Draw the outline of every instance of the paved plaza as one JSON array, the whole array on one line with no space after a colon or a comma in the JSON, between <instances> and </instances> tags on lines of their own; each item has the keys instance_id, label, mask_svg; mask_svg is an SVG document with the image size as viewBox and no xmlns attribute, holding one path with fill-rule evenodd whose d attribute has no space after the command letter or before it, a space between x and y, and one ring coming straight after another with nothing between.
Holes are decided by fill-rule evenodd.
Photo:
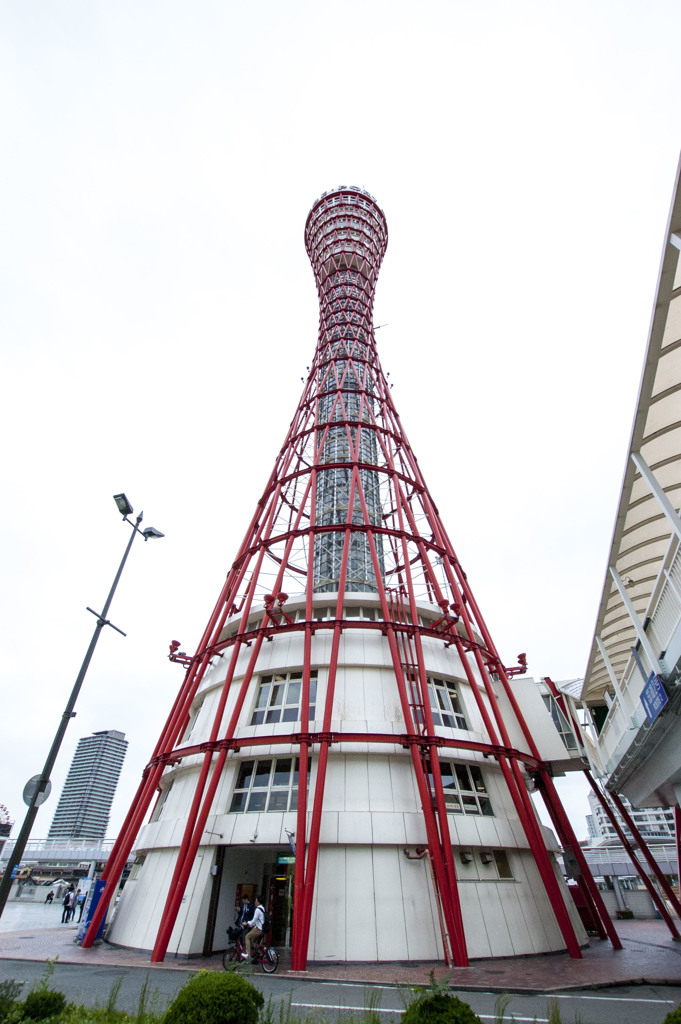
<instances>
[{"instance_id":1,"label":"paved plaza","mask_svg":"<svg viewBox=\"0 0 681 1024\"><path fill-rule=\"evenodd\" d=\"M356 982L360 984L427 984L432 970L438 980L449 975L452 986L459 990L526 992L546 992L634 983L681 985L681 943L674 942L663 921L633 920L616 923L624 948L620 951L614 951L608 941L592 939L581 960L572 960L565 954L474 961L469 968L448 969L438 962L386 963L340 963L310 964L306 973L290 972L287 954L282 955L278 975L329 981ZM160 969L222 969L220 956L168 959L162 964L151 964L148 953L115 948L103 942L90 949L82 949L76 940L77 924L61 925L62 905L8 903L0 922L0 960L44 961L58 956L60 963L67 963Z\"/></svg>"}]
</instances>

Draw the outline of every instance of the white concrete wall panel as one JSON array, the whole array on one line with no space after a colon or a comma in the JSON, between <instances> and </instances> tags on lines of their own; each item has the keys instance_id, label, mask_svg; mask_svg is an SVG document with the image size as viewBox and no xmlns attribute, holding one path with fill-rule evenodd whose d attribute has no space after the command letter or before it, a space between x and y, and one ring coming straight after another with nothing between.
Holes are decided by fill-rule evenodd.
<instances>
[{"instance_id":1,"label":"white concrete wall panel","mask_svg":"<svg viewBox=\"0 0 681 1024\"><path fill-rule=\"evenodd\" d=\"M531 942L530 952L542 952L548 950L556 950L564 948L564 943L538 870L530 853L521 855L517 853L513 858L513 872L519 885L517 891L520 908Z\"/></svg>"},{"instance_id":2,"label":"white concrete wall panel","mask_svg":"<svg viewBox=\"0 0 681 1024\"><path fill-rule=\"evenodd\" d=\"M342 811L346 809L346 780L345 776L346 758L332 754L328 759L324 795L324 813Z\"/></svg>"},{"instance_id":3,"label":"white concrete wall panel","mask_svg":"<svg viewBox=\"0 0 681 1024\"><path fill-rule=\"evenodd\" d=\"M338 842L343 845L372 844L372 815L368 812L358 812L344 811L338 813Z\"/></svg>"},{"instance_id":4,"label":"white concrete wall panel","mask_svg":"<svg viewBox=\"0 0 681 1024\"><path fill-rule=\"evenodd\" d=\"M389 763L387 758L377 755L368 757L369 779L369 788L370 810L374 812L391 811L393 807L392 782Z\"/></svg>"},{"instance_id":5,"label":"white concrete wall panel","mask_svg":"<svg viewBox=\"0 0 681 1024\"><path fill-rule=\"evenodd\" d=\"M442 958L443 951L435 898L433 894L429 868L427 859L409 860L401 854L398 859L402 884L402 902L406 932L406 960L429 960Z\"/></svg>"},{"instance_id":6,"label":"white concrete wall panel","mask_svg":"<svg viewBox=\"0 0 681 1024\"><path fill-rule=\"evenodd\" d=\"M519 896L520 892L519 887L516 883L501 882L496 885L499 901L499 917L504 919L505 931L509 938L511 946L511 951L504 955L522 955L523 951L531 950L534 946L521 908Z\"/></svg>"},{"instance_id":7,"label":"white concrete wall panel","mask_svg":"<svg viewBox=\"0 0 681 1024\"><path fill-rule=\"evenodd\" d=\"M374 914L376 925L376 959L381 960L398 960L402 958L406 943L407 924L405 917L405 905L402 899L395 897L401 892L400 851L392 846L382 850L374 850L372 858Z\"/></svg>"},{"instance_id":8,"label":"white concrete wall panel","mask_svg":"<svg viewBox=\"0 0 681 1024\"><path fill-rule=\"evenodd\" d=\"M321 961L353 959L362 959L362 957L348 956L347 941L347 930L352 929L353 950L360 948L360 944L354 945L364 919L358 915L349 920L346 911L346 858L349 848L341 847L324 847L320 852L316 880L313 913L315 926L313 939L314 959ZM353 912L359 900L355 901L353 888ZM354 875L351 884L356 884Z\"/></svg>"},{"instance_id":9,"label":"white concrete wall panel","mask_svg":"<svg viewBox=\"0 0 681 1024\"><path fill-rule=\"evenodd\" d=\"M404 845L407 841L403 814L396 812L383 812L372 814L372 842L377 845L386 845L391 844Z\"/></svg>"},{"instance_id":10,"label":"white concrete wall panel","mask_svg":"<svg viewBox=\"0 0 681 1024\"><path fill-rule=\"evenodd\" d=\"M491 949L483 914L479 890L477 885L465 883L459 887L459 896L467 950L469 958L485 958L491 956Z\"/></svg>"},{"instance_id":11,"label":"white concrete wall panel","mask_svg":"<svg viewBox=\"0 0 681 1024\"><path fill-rule=\"evenodd\" d=\"M208 853L199 852L195 858L183 898L182 905L172 932L168 947L168 954L179 956L199 955L202 951L211 889L209 869L213 861L212 850Z\"/></svg>"},{"instance_id":12,"label":"white concrete wall panel","mask_svg":"<svg viewBox=\"0 0 681 1024\"><path fill-rule=\"evenodd\" d=\"M148 853L131 891L126 884L107 938L114 944L141 949L152 949L160 925L161 917L176 860L177 851L161 850Z\"/></svg>"},{"instance_id":13,"label":"white concrete wall panel","mask_svg":"<svg viewBox=\"0 0 681 1024\"><path fill-rule=\"evenodd\" d=\"M346 847L346 863L345 891L346 899L345 916L347 923L346 948L346 959L368 961L376 960L378 956L378 942L377 935L379 924L376 918L376 881L374 869L374 851L370 847ZM382 865L385 858L380 857Z\"/></svg>"},{"instance_id":14,"label":"white concrete wall panel","mask_svg":"<svg viewBox=\"0 0 681 1024\"><path fill-rule=\"evenodd\" d=\"M354 812L370 811L369 790L369 769L366 757L347 756L345 760L345 779L346 791L349 797L348 802L343 802L343 810Z\"/></svg>"}]
</instances>

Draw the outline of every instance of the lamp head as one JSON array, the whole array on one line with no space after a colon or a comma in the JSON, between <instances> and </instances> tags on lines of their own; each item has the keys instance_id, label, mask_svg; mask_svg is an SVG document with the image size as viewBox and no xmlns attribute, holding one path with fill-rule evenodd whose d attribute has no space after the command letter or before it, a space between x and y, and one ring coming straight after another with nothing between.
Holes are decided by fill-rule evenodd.
<instances>
[{"instance_id":1,"label":"lamp head","mask_svg":"<svg viewBox=\"0 0 681 1024\"><path fill-rule=\"evenodd\" d=\"M163 533L152 527L146 527L142 532L145 541L151 538L162 538L165 536Z\"/></svg>"},{"instance_id":2,"label":"lamp head","mask_svg":"<svg viewBox=\"0 0 681 1024\"><path fill-rule=\"evenodd\" d=\"M124 516L132 514L134 510L124 493L120 493L113 496L115 502L119 511Z\"/></svg>"}]
</instances>

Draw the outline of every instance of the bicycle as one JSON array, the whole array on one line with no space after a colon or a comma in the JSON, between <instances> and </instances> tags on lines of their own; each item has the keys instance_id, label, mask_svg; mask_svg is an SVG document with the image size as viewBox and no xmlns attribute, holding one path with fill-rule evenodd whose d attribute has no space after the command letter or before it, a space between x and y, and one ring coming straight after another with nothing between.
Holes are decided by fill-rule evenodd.
<instances>
[{"instance_id":1,"label":"bicycle","mask_svg":"<svg viewBox=\"0 0 681 1024\"><path fill-rule=\"evenodd\" d=\"M279 957L277 951L266 944L266 936L264 933L253 948L254 952L250 959L252 965L260 964L265 973L274 973L278 967ZM222 959L224 970L230 970L250 962L244 958L246 951L241 936L238 936L232 945L224 951Z\"/></svg>"}]
</instances>

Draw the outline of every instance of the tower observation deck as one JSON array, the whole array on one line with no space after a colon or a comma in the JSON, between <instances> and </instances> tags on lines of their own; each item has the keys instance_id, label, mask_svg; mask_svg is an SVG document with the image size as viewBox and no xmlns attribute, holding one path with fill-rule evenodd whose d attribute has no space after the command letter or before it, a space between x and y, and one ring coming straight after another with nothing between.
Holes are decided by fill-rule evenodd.
<instances>
[{"instance_id":1,"label":"tower observation deck","mask_svg":"<svg viewBox=\"0 0 681 1024\"><path fill-rule=\"evenodd\" d=\"M151 950L151 959L221 950L240 894L257 891L272 912L274 944L290 946L292 968L301 970L311 960L443 960L464 967L469 958L566 950L577 958L586 935L555 861L556 839L540 825L527 789L530 776L547 803L559 837L581 863L583 896L605 936L618 941L552 784L552 765L565 765L567 751L534 684L512 678L525 667L505 668L403 429L376 350L373 322L374 293L388 238L385 215L370 194L354 186L324 192L306 218L305 243L316 279L320 311L318 340L298 407L195 653L185 655L173 641L170 658L184 669L184 679L103 876L107 885L82 945L90 946L133 844L138 854L112 924L110 939L120 945Z\"/></svg>"}]
</instances>

